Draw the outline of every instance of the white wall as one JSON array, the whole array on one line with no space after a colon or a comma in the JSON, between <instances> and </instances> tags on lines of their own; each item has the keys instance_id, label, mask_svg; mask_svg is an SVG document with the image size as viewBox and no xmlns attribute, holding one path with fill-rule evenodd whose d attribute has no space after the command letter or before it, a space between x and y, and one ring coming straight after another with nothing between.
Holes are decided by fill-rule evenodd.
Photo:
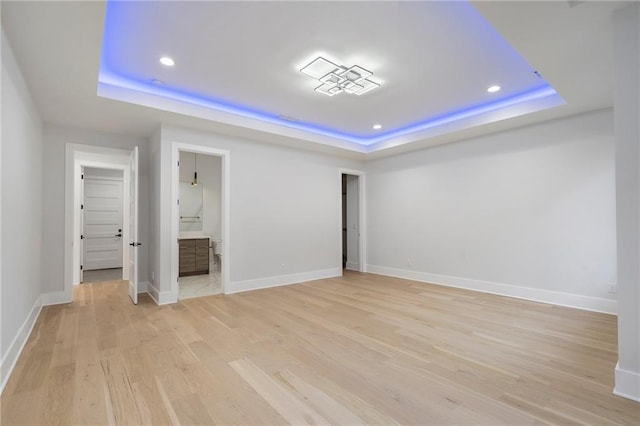
<instances>
[{"instance_id":1,"label":"white wall","mask_svg":"<svg viewBox=\"0 0 640 426\"><path fill-rule=\"evenodd\" d=\"M640 4L637 3L616 11L614 22L615 60L615 108L617 219L617 267L619 283L618 346L618 363L616 367L615 394L640 401L640 206L640 32Z\"/></svg>"},{"instance_id":2,"label":"white wall","mask_svg":"<svg viewBox=\"0 0 640 426\"><path fill-rule=\"evenodd\" d=\"M347 207L346 211L347 219L347 258L346 269L360 270L359 259L360 254L359 245L359 180L358 176L351 175L347 175L347 192L346 201Z\"/></svg>"},{"instance_id":3,"label":"white wall","mask_svg":"<svg viewBox=\"0 0 640 426\"><path fill-rule=\"evenodd\" d=\"M362 168L362 163L293 149L171 127L162 127L162 152L170 152L173 141L223 149L230 151L230 201L231 281L225 291L230 292L283 283L293 278L303 279L307 277L341 273L341 256L339 252L341 185L338 167ZM170 262L171 237L168 231L161 235L160 246L162 263L155 265L155 273L167 278L170 271L164 271L165 258ZM159 190L161 195L170 191L170 159L162 155L153 157L153 161L161 160L160 166L154 164L167 180ZM162 214L170 214L172 201L161 196ZM162 278L160 291L170 291L171 283Z\"/></svg>"},{"instance_id":4,"label":"white wall","mask_svg":"<svg viewBox=\"0 0 640 426\"><path fill-rule=\"evenodd\" d=\"M39 299L42 289L41 261L42 225L42 123L5 35L2 31L1 83L2 91L2 113L1 198L2 260L0 292L1 296L1 333L0 348L1 364L0 391L3 386L36 317L40 304Z\"/></svg>"},{"instance_id":5,"label":"white wall","mask_svg":"<svg viewBox=\"0 0 640 426\"><path fill-rule=\"evenodd\" d=\"M139 158L139 238L143 245L139 249L139 282L148 282L149 228L149 154L148 143L146 139L45 125L44 134L44 152L43 171L44 177L43 206L45 213L43 223L43 251L48 255L43 257L44 292L60 292L64 290L64 261L65 187L65 145L69 143L130 150L137 145L140 153Z\"/></svg>"},{"instance_id":6,"label":"white wall","mask_svg":"<svg viewBox=\"0 0 640 426\"><path fill-rule=\"evenodd\" d=\"M162 255L166 253L167 247L164 251L160 246L162 239L162 228L169 226L168 217L163 218L162 200L168 195L162 193L163 183L163 179L166 179L165 185L169 185L169 181L162 172L161 168L163 163L161 157L161 129L158 129L149 140L150 160L149 169L150 173L149 190L150 213L149 218L149 270L148 274L150 279L148 289L149 294L158 302L160 295L160 289L162 285L169 286L171 283L162 283L162 279L163 273L168 281L170 272L170 263L168 257L163 264Z\"/></svg>"},{"instance_id":7,"label":"white wall","mask_svg":"<svg viewBox=\"0 0 640 426\"><path fill-rule=\"evenodd\" d=\"M605 110L501 133L421 151L373 161L367 164L368 182L368 262L370 271L459 286L605 311L615 311L615 294L608 294L607 283L616 281L614 152L612 110Z\"/></svg>"}]
</instances>

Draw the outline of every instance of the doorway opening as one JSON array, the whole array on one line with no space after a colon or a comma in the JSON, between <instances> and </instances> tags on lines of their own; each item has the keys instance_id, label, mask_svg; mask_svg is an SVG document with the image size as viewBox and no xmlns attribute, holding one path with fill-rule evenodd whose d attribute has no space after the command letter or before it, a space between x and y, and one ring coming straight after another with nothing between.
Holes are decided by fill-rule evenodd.
<instances>
[{"instance_id":1,"label":"doorway opening","mask_svg":"<svg viewBox=\"0 0 640 426\"><path fill-rule=\"evenodd\" d=\"M172 246L172 292L177 300L225 293L225 284L228 280L229 251L229 231L229 152L195 145L174 143L172 153L175 166L172 176L173 196L175 200L172 211L172 237L176 244Z\"/></svg>"},{"instance_id":2,"label":"doorway opening","mask_svg":"<svg viewBox=\"0 0 640 426\"><path fill-rule=\"evenodd\" d=\"M74 287L83 281L84 263L87 252L83 253L84 231L83 225L85 200L83 192L85 188L83 176L84 171L90 169L100 169L104 173L111 171L118 176L122 176L122 228L117 228L112 238L119 238L122 256L122 271L119 279L128 281L129 295L133 303L137 304L138 286L138 273L137 256L138 248L141 244L138 240L138 148L134 147L131 151L93 146L74 144L66 144L65 181L64 287L62 292L50 294L47 303L65 303L73 301ZM118 229L122 229L122 237L116 237Z\"/></svg>"},{"instance_id":3,"label":"doorway opening","mask_svg":"<svg viewBox=\"0 0 640 426\"><path fill-rule=\"evenodd\" d=\"M349 270L363 272L365 271L364 222L364 173L359 171L341 170L340 173L341 203L340 221L341 225L341 234L340 238L341 246L341 261L343 270Z\"/></svg>"},{"instance_id":4,"label":"doorway opening","mask_svg":"<svg viewBox=\"0 0 640 426\"><path fill-rule=\"evenodd\" d=\"M88 167L82 167L81 183L82 203L81 207L80 272L80 284L92 283L117 280L123 280L124 253L123 242L124 205L123 170Z\"/></svg>"},{"instance_id":5,"label":"doorway opening","mask_svg":"<svg viewBox=\"0 0 640 426\"><path fill-rule=\"evenodd\" d=\"M222 245L221 229L222 213L221 185L222 175L222 157L180 150L179 155L179 181L178 192L179 218L178 222L179 234L179 242L178 299L208 296L222 293L221 271Z\"/></svg>"}]
</instances>

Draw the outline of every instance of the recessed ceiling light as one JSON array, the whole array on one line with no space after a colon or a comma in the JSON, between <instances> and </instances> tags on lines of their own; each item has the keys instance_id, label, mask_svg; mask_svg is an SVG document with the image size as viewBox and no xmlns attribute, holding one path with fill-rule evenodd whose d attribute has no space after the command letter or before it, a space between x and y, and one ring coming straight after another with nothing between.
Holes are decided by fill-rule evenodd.
<instances>
[{"instance_id":1,"label":"recessed ceiling light","mask_svg":"<svg viewBox=\"0 0 640 426\"><path fill-rule=\"evenodd\" d=\"M160 58L160 61L163 65L168 66L174 66L175 63L173 59L169 57L165 56L164 56Z\"/></svg>"},{"instance_id":2,"label":"recessed ceiling light","mask_svg":"<svg viewBox=\"0 0 640 426\"><path fill-rule=\"evenodd\" d=\"M494 86L490 86L487 90L489 93L493 93L498 91L502 88L501 87L497 85L492 85Z\"/></svg>"},{"instance_id":3,"label":"recessed ceiling light","mask_svg":"<svg viewBox=\"0 0 640 426\"><path fill-rule=\"evenodd\" d=\"M373 129L378 130L382 128L383 127L379 124L375 124L374 126L373 124Z\"/></svg>"}]
</instances>

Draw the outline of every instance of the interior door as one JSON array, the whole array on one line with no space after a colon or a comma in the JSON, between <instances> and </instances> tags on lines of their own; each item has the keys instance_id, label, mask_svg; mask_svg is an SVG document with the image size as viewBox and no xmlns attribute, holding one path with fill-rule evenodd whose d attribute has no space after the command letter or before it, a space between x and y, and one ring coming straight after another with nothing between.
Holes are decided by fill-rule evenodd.
<instances>
[{"instance_id":1,"label":"interior door","mask_svg":"<svg viewBox=\"0 0 640 426\"><path fill-rule=\"evenodd\" d=\"M138 255L138 248L141 244L138 240L138 148L136 145L130 156L130 187L129 200L130 204L129 231L131 249L129 251L130 255L129 280L129 294L134 304L138 303L138 275L137 271Z\"/></svg>"},{"instance_id":2,"label":"interior door","mask_svg":"<svg viewBox=\"0 0 640 426\"><path fill-rule=\"evenodd\" d=\"M83 232L82 263L84 271L100 269L119 268L123 267L122 250L122 176L108 177L97 174L93 177L88 171L98 169L85 169L83 191ZM118 173L118 171L105 171L111 174Z\"/></svg>"},{"instance_id":3,"label":"interior door","mask_svg":"<svg viewBox=\"0 0 640 426\"><path fill-rule=\"evenodd\" d=\"M80 215L80 228L81 232L79 244L80 246L80 260L79 283L83 283L83 270L84 248L84 212L82 211ZM81 172L80 195L81 199L84 203L84 167L81 167Z\"/></svg>"}]
</instances>

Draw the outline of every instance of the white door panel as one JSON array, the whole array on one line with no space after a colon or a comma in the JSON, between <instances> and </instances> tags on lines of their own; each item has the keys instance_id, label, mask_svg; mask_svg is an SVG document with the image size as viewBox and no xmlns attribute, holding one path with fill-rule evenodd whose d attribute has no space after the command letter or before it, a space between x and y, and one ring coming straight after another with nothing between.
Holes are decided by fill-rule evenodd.
<instances>
[{"instance_id":1,"label":"white door panel","mask_svg":"<svg viewBox=\"0 0 640 426\"><path fill-rule=\"evenodd\" d=\"M85 224L93 226L109 226L120 225L122 222L122 211L110 211L92 210L85 207Z\"/></svg>"},{"instance_id":2,"label":"white door panel","mask_svg":"<svg viewBox=\"0 0 640 426\"><path fill-rule=\"evenodd\" d=\"M94 194L101 197L118 197L121 193L121 188L112 184L115 182L119 182L122 180L117 180L105 178L93 177L88 177L85 181L85 188L88 193L92 196Z\"/></svg>"},{"instance_id":3,"label":"white door panel","mask_svg":"<svg viewBox=\"0 0 640 426\"><path fill-rule=\"evenodd\" d=\"M111 198L101 197L95 197L86 199L85 206L89 211L98 211L117 212L121 211L122 207L121 200L121 194L116 194L118 195Z\"/></svg>"},{"instance_id":4,"label":"white door panel","mask_svg":"<svg viewBox=\"0 0 640 426\"><path fill-rule=\"evenodd\" d=\"M136 146L131 153L130 160L130 177L129 182L130 186L129 199L129 203L130 207L129 212L129 235L131 239L129 243L131 247L129 251L130 255L129 278L129 294L134 304L137 304L138 298L138 280L137 276L138 250L140 243L138 240L138 147Z\"/></svg>"},{"instance_id":5,"label":"white door panel","mask_svg":"<svg viewBox=\"0 0 640 426\"><path fill-rule=\"evenodd\" d=\"M84 180L83 221L83 270L90 270L122 267L122 240L121 236L123 220L122 205L123 190L122 181L86 177Z\"/></svg>"},{"instance_id":6,"label":"white door panel","mask_svg":"<svg viewBox=\"0 0 640 426\"><path fill-rule=\"evenodd\" d=\"M91 231L93 237L103 237L101 238L108 237L114 238L119 232L113 232L118 230L120 225L115 222L114 223L102 224L95 224L91 225Z\"/></svg>"}]
</instances>

